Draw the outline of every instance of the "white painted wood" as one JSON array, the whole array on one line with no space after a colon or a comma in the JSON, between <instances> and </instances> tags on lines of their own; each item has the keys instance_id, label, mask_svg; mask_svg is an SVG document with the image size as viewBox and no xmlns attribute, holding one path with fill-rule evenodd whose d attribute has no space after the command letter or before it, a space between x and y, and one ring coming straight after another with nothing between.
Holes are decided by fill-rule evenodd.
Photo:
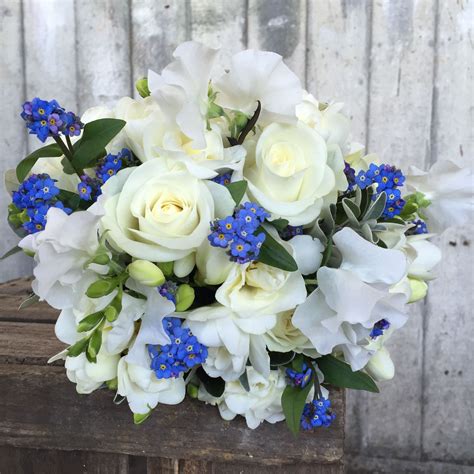
<instances>
[{"instance_id":1,"label":"white painted wood","mask_svg":"<svg viewBox=\"0 0 474 474\"><path fill-rule=\"evenodd\" d=\"M229 60L230 56L246 48L246 4L245 0L222 0L218 2L214 0L190 0L190 33L193 40L199 41L211 47L220 49L216 62L215 69L216 73L223 73L225 68L229 66Z\"/></svg>"},{"instance_id":2,"label":"white painted wood","mask_svg":"<svg viewBox=\"0 0 474 474\"><path fill-rule=\"evenodd\" d=\"M113 105L120 97L129 96L132 92L130 54L130 16L128 0L82 0L76 7L77 64L77 85L79 108L81 113L87 108L98 105Z\"/></svg>"},{"instance_id":3,"label":"white painted wood","mask_svg":"<svg viewBox=\"0 0 474 474\"><path fill-rule=\"evenodd\" d=\"M398 165L406 170L411 163L423 169L429 160L430 144L431 108L433 79L435 8L434 2L394 2L386 0L373 2L369 102L368 151L378 153L382 162ZM365 412L368 420L365 436L365 444L370 455L375 449L394 457L419 458L421 453L422 352L423 304L411 306L409 322L387 343L397 370L395 379L382 385L382 394L367 394ZM395 411L387 407L401 407Z\"/></svg>"},{"instance_id":4,"label":"white painted wood","mask_svg":"<svg viewBox=\"0 0 474 474\"><path fill-rule=\"evenodd\" d=\"M432 283L427 303L427 313L425 334L423 420L423 451L425 456L431 459L474 463L473 435L474 417L474 399L472 392L474 377L474 354L472 346L474 331L474 281L473 242L474 224L472 217L470 224L461 229L450 229L439 240L445 257L438 270L439 278ZM474 154L472 113L474 109L473 70L473 34L474 2L469 1L439 2L432 138L432 160L453 159L471 166Z\"/></svg>"},{"instance_id":5,"label":"white painted wood","mask_svg":"<svg viewBox=\"0 0 474 474\"><path fill-rule=\"evenodd\" d=\"M77 105L76 86L77 82L76 69L75 19L74 0L23 0L24 21L25 61L26 94L28 98L39 97L46 100L56 99L66 110L77 111ZM30 149L39 148L40 142L34 137L29 138Z\"/></svg>"},{"instance_id":6,"label":"white painted wood","mask_svg":"<svg viewBox=\"0 0 474 474\"><path fill-rule=\"evenodd\" d=\"M0 144L1 156L0 167L2 173L10 168L15 168L17 164L26 154L26 134L24 123L19 116L24 98L24 90L22 28L21 5L20 1L0 0L0 42L2 49L0 56L0 95L2 107L2 114L0 114ZM0 263L0 280L4 281L30 274L32 270L32 263L30 258L21 253ZM1 239L0 246L0 256L17 244L18 238L9 228L7 221L7 206L12 199L2 186L0 204Z\"/></svg>"},{"instance_id":7,"label":"white painted wood","mask_svg":"<svg viewBox=\"0 0 474 474\"><path fill-rule=\"evenodd\" d=\"M187 31L188 13L187 0L181 0L165 1L161 0L131 0L132 35L131 39L132 55L132 73L133 81L146 76L149 69L159 72L171 61L174 49L182 42L189 38ZM134 91L135 98L139 94Z\"/></svg>"},{"instance_id":8,"label":"white painted wood","mask_svg":"<svg viewBox=\"0 0 474 474\"><path fill-rule=\"evenodd\" d=\"M371 1L360 0L335 2L331 0L311 0L309 4L307 25L308 30L307 77L307 89L321 101L330 101L345 102L345 113L352 118L353 140L365 144L368 107L367 89L368 85L368 66L371 29Z\"/></svg>"},{"instance_id":9,"label":"white painted wood","mask_svg":"<svg viewBox=\"0 0 474 474\"><path fill-rule=\"evenodd\" d=\"M249 48L253 48L277 52L283 56L286 64L298 75L303 85L305 84L306 59L306 18L307 4L306 0L250 0L248 16L248 42Z\"/></svg>"}]
</instances>

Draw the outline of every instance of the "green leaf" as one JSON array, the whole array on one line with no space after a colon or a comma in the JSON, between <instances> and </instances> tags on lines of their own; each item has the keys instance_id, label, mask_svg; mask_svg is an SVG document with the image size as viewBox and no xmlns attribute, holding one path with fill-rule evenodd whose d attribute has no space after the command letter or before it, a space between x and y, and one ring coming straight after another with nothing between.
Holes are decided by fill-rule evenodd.
<instances>
[{"instance_id":1,"label":"green leaf","mask_svg":"<svg viewBox=\"0 0 474 474\"><path fill-rule=\"evenodd\" d=\"M285 415L286 422L290 430L296 435L300 429L301 418L306 401L306 400L314 382L314 376L310 383L309 383L302 389L298 387L294 387L289 385L284 389L281 399L282 408Z\"/></svg>"},{"instance_id":2,"label":"green leaf","mask_svg":"<svg viewBox=\"0 0 474 474\"><path fill-rule=\"evenodd\" d=\"M332 237L329 237L324 251L322 256L321 267L326 266L332 253L333 248L333 244Z\"/></svg>"},{"instance_id":3,"label":"green leaf","mask_svg":"<svg viewBox=\"0 0 474 474\"><path fill-rule=\"evenodd\" d=\"M258 257L258 261L283 270L292 272L298 269L296 262L283 246L274 239L262 226L256 232L263 232L266 237L260 250L260 253Z\"/></svg>"},{"instance_id":4,"label":"green leaf","mask_svg":"<svg viewBox=\"0 0 474 474\"><path fill-rule=\"evenodd\" d=\"M100 155L106 155L105 147L122 129L125 126L126 122L122 120L106 118L93 121L86 124L84 129L80 144L74 152L73 164L76 169L83 169L92 166Z\"/></svg>"},{"instance_id":5,"label":"green leaf","mask_svg":"<svg viewBox=\"0 0 474 474\"><path fill-rule=\"evenodd\" d=\"M219 398L223 394L225 387L225 383L223 379L219 377L215 378L210 377L204 370L201 366L195 373L203 384L207 392L214 397Z\"/></svg>"},{"instance_id":6,"label":"green leaf","mask_svg":"<svg viewBox=\"0 0 474 474\"><path fill-rule=\"evenodd\" d=\"M292 351L288 351L290 352L269 352L270 362L271 368L274 368L291 363L295 357L295 353Z\"/></svg>"},{"instance_id":7,"label":"green leaf","mask_svg":"<svg viewBox=\"0 0 474 474\"><path fill-rule=\"evenodd\" d=\"M288 220L281 218L268 222L278 231L282 231L288 226L289 222Z\"/></svg>"},{"instance_id":8,"label":"green leaf","mask_svg":"<svg viewBox=\"0 0 474 474\"><path fill-rule=\"evenodd\" d=\"M239 380L242 386L245 390L247 392L251 391L250 390L249 382L248 380L247 371L245 371L239 378Z\"/></svg>"},{"instance_id":9,"label":"green leaf","mask_svg":"<svg viewBox=\"0 0 474 474\"><path fill-rule=\"evenodd\" d=\"M232 197L237 206L239 205L247 189L248 183L244 180L240 180L242 181L237 181L229 184L227 185L226 186Z\"/></svg>"},{"instance_id":10,"label":"green leaf","mask_svg":"<svg viewBox=\"0 0 474 474\"><path fill-rule=\"evenodd\" d=\"M77 328L77 332L85 332L89 331L99 324L99 323L103 318L104 317L103 312L99 311L100 312L93 313L87 316L80 321Z\"/></svg>"},{"instance_id":11,"label":"green leaf","mask_svg":"<svg viewBox=\"0 0 474 474\"><path fill-rule=\"evenodd\" d=\"M108 295L117 288L118 282L116 278L111 278L107 279L105 278L96 281L90 285L86 291L86 295L91 298L97 298Z\"/></svg>"},{"instance_id":12,"label":"green leaf","mask_svg":"<svg viewBox=\"0 0 474 474\"><path fill-rule=\"evenodd\" d=\"M40 301L39 296L33 293L26 298L26 299L22 301L18 309L21 310L31 306L39 302Z\"/></svg>"},{"instance_id":13,"label":"green leaf","mask_svg":"<svg viewBox=\"0 0 474 474\"><path fill-rule=\"evenodd\" d=\"M4 254L1 258L0 256L0 260L3 260L23 250L18 246L15 246Z\"/></svg>"},{"instance_id":14,"label":"green leaf","mask_svg":"<svg viewBox=\"0 0 474 474\"><path fill-rule=\"evenodd\" d=\"M16 170L16 175L20 183L25 179L28 174L39 158L45 158L58 157L63 155L63 154L60 148L57 144L51 144L44 147L38 149L33 152L25 158L17 165Z\"/></svg>"},{"instance_id":15,"label":"green leaf","mask_svg":"<svg viewBox=\"0 0 474 474\"><path fill-rule=\"evenodd\" d=\"M324 382L338 387L355 389L378 393L379 389L373 379L366 373L359 371L354 372L348 364L330 355L326 355L316 359L316 363L324 375Z\"/></svg>"},{"instance_id":16,"label":"green leaf","mask_svg":"<svg viewBox=\"0 0 474 474\"><path fill-rule=\"evenodd\" d=\"M385 208L387 197L386 193L382 192L377 198L369 207L364 217L365 221L373 219L375 220L379 218L382 214Z\"/></svg>"},{"instance_id":17,"label":"green leaf","mask_svg":"<svg viewBox=\"0 0 474 474\"><path fill-rule=\"evenodd\" d=\"M71 357L75 357L86 351L88 345L89 339L88 337L85 337L74 344L68 348L68 350L67 355Z\"/></svg>"}]
</instances>

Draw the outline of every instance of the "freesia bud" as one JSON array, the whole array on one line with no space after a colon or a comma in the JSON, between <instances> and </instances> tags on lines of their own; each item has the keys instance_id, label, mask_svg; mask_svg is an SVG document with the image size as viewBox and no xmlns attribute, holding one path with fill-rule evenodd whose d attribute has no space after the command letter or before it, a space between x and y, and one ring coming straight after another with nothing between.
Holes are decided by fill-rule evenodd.
<instances>
[{"instance_id":1,"label":"freesia bud","mask_svg":"<svg viewBox=\"0 0 474 474\"><path fill-rule=\"evenodd\" d=\"M117 280L113 278L114 279L102 279L95 282L90 285L86 291L86 295L91 298L98 298L110 294L117 286Z\"/></svg>"},{"instance_id":2,"label":"freesia bud","mask_svg":"<svg viewBox=\"0 0 474 474\"><path fill-rule=\"evenodd\" d=\"M197 398L198 396L198 387L195 385L190 383L190 384L187 385L186 389L188 396L190 396L192 398Z\"/></svg>"},{"instance_id":3,"label":"freesia bud","mask_svg":"<svg viewBox=\"0 0 474 474\"><path fill-rule=\"evenodd\" d=\"M194 301L195 295L195 291L190 285L184 284L179 286L176 295L176 311L180 312L187 310L191 306Z\"/></svg>"},{"instance_id":4,"label":"freesia bud","mask_svg":"<svg viewBox=\"0 0 474 474\"><path fill-rule=\"evenodd\" d=\"M413 303L422 299L426 297L428 286L424 281L414 278L408 278L409 283L411 291L411 295L407 303Z\"/></svg>"},{"instance_id":5,"label":"freesia bud","mask_svg":"<svg viewBox=\"0 0 474 474\"><path fill-rule=\"evenodd\" d=\"M372 376L376 381L382 381L389 380L393 378L395 373L395 369L389 353L385 347L381 347L371 358L365 368L371 377Z\"/></svg>"},{"instance_id":6,"label":"freesia bud","mask_svg":"<svg viewBox=\"0 0 474 474\"><path fill-rule=\"evenodd\" d=\"M156 265L149 261L145 260L136 260L128 265L127 269L129 274L133 279L142 284L148 286L153 287L162 285L166 280L162 270Z\"/></svg>"},{"instance_id":7,"label":"freesia bud","mask_svg":"<svg viewBox=\"0 0 474 474\"><path fill-rule=\"evenodd\" d=\"M105 253L104 253L96 255L93 259L92 262L93 263L101 265L105 265L109 263L110 259L109 255Z\"/></svg>"}]
</instances>

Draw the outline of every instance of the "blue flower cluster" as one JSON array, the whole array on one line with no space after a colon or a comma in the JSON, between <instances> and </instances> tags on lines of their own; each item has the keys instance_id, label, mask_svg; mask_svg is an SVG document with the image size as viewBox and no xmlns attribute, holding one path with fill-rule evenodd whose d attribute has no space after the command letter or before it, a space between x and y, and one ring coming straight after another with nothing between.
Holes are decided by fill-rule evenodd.
<instances>
[{"instance_id":1,"label":"blue flower cluster","mask_svg":"<svg viewBox=\"0 0 474 474\"><path fill-rule=\"evenodd\" d=\"M163 326L171 339L171 343L163 346L156 346L148 345L148 349L151 359L151 367L158 379L179 377L181 374L202 363L206 360L208 353L207 347L199 342L196 337L192 335L191 331L187 328L182 328L182 322L179 318L171 317L163 319Z\"/></svg>"},{"instance_id":2,"label":"blue flower cluster","mask_svg":"<svg viewBox=\"0 0 474 474\"><path fill-rule=\"evenodd\" d=\"M81 176L81 180L77 187L78 193L81 199L88 201L96 201L98 196L101 194L101 187L108 179L116 174L122 167L131 165L133 161L133 157L129 149L123 148L117 155L109 154L100 161L95 171L97 177L93 177L86 175Z\"/></svg>"},{"instance_id":3,"label":"blue flower cluster","mask_svg":"<svg viewBox=\"0 0 474 474\"><path fill-rule=\"evenodd\" d=\"M158 290L161 295L169 300L175 304L176 304L176 294L178 289L178 285L174 282L170 281L166 281L165 283L158 287Z\"/></svg>"},{"instance_id":4,"label":"blue flower cluster","mask_svg":"<svg viewBox=\"0 0 474 474\"><path fill-rule=\"evenodd\" d=\"M286 374L291 386L297 387L304 388L310 381L312 377L312 368L308 367L306 363L303 363L302 369L303 370L299 371L289 368L286 369Z\"/></svg>"},{"instance_id":5,"label":"blue flower cluster","mask_svg":"<svg viewBox=\"0 0 474 474\"><path fill-rule=\"evenodd\" d=\"M42 143L50 136L56 137L61 133L67 136L79 136L84 125L78 116L71 112L67 112L60 106L56 100L47 101L36 97L32 101L28 101L23 104L23 109L21 116L26 122L29 133L36 135Z\"/></svg>"},{"instance_id":6,"label":"blue flower cluster","mask_svg":"<svg viewBox=\"0 0 474 474\"><path fill-rule=\"evenodd\" d=\"M401 194L398 188L403 185L405 178L400 170L392 166L384 164L378 165L372 163L367 171L360 170L355 179L356 184L363 189L376 184L376 193L373 197L374 200L381 192L385 192L387 196L387 200L384 212L384 217L391 218L400 214L406 202L401 198Z\"/></svg>"},{"instance_id":7,"label":"blue flower cluster","mask_svg":"<svg viewBox=\"0 0 474 474\"><path fill-rule=\"evenodd\" d=\"M212 246L222 248L229 248L230 259L238 263L243 264L257 259L265 238L264 232L254 235L258 228L270 215L256 203L247 202L234 211L233 216L229 216L223 219L218 219L211 223L211 229L212 233L207 238Z\"/></svg>"},{"instance_id":8,"label":"blue flower cluster","mask_svg":"<svg viewBox=\"0 0 474 474\"><path fill-rule=\"evenodd\" d=\"M376 323L373 327L370 333L370 338L374 339L382 335L383 335L385 330L389 329L390 325L390 322L384 319L382 319Z\"/></svg>"},{"instance_id":9,"label":"blue flower cluster","mask_svg":"<svg viewBox=\"0 0 474 474\"><path fill-rule=\"evenodd\" d=\"M292 237L303 234L303 226L291 226L289 225L279 232L280 237L284 240L290 240Z\"/></svg>"},{"instance_id":10,"label":"blue flower cluster","mask_svg":"<svg viewBox=\"0 0 474 474\"><path fill-rule=\"evenodd\" d=\"M55 181L47 174L34 174L29 177L19 186L18 190L13 192L12 197L12 201L14 205L19 211L26 213L25 220L21 226L30 234L44 230L46 223L46 214L51 207L56 207L62 209L68 214L72 212L70 208L65 208L63 204L57 197L60 191L55 184Z\"/></svg>"},{"instance_id":11,"label":"blue flower cluster","mask_svg":"<svg viewBox=\"0 0 474 474\"><path fill-rule=\"evenodd\" d=\"M348 183L348 187L346 191L347 192L351 192L356 182L355 170L351 167L349 163L345 162L344 172L346 176Z\"/></svg>"},{"instance_id":12,"label":"blue flower cluster","mask_svg":"<svg viewBox=\"0 0 474 474\"><path fill-rule=\"evenodd\" d=\"M226 185L230 184L232 175L232 172L229 172L224 174L216 176L215 178L212 178L212 181L218 183L216 184Z\"/></svg>"},{"instance_id":13,"label":"blue flower cluster","mask_svg":"<svg viewBox=\"0 0 474 474\"><path fill-rule=\"evenodd\" d=\"M312 401L312 402L306 404L304 408L301 420L301 425L302 429L307 430L322 426L327 427L331 425L336 416L330 409L332 403L327 398L322 397Z\"/></svg>"},{"instance_id":14,"label":"blue flower cluster","mask_svg":"<svg viewBox=\"0 0 474 474\"><path fill-rule=\"evenodd\" d=\"M410 235L416 235L429 233L428 232L427 226L425 222L421 220L416 220L411 223L415 225L407 232Z\"/></svg>"}]
</instances>

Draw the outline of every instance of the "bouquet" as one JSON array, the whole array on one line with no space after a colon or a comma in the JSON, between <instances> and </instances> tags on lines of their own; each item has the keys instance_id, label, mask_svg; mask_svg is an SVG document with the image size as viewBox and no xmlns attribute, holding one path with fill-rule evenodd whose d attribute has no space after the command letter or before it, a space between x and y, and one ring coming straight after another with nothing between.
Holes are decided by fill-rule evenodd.
<instances>
[{"instance_id":1,"label":"bouquet","mask_svg":"<svg viewBox=\"0 0 474 474\"><path fill-rule=\"evenodd\" d=\"M63 108L57 101L37 98L25 103L21 115L29 132L45 143L6 174L6 185L12 196L8 221L21 240L8 254L21 250L33 257L35 264L30 304L42 300L60 311L54 332L68 347L50 360L64 359L67 377L83 395L105 387L117 393L114 402L127 401L136 423L141 423L161 404L179 404L186 395L216 406L225 421L241 415L252 430L264 421L274 423L285 419L292 432L330 426L334 419L328 387L334 386L378 392L377 382L392 378L395 370L385 343L407 320L407 304L424 298L441 252L429 239L449 226L463 223L472 209L471 173L450 161L438 162L427 172L412 167L407 171L372 154L365 155L362 146L350 142L350 121L342 114L342 104L320 102L303 90L300 81L276 53L248 50L231 57L228 69L214 72L217 50L189 41L176 48L173 61L159 74L151 71L136 83L139 99L124 97L111 108L100 106L85 111L81 117Z\"/></svg>"}]
</instances>

